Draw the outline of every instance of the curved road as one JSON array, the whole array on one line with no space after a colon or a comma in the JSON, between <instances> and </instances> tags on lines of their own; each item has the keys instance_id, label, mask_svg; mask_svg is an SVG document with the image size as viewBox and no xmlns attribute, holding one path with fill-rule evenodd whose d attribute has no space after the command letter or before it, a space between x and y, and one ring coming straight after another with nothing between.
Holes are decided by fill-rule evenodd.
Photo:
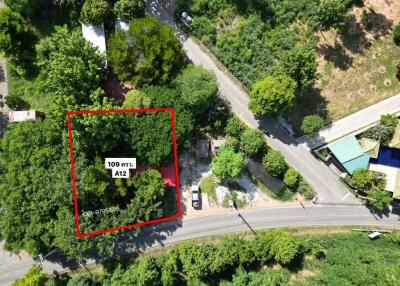
<instances>
[{"instance_id":1,"label":"curved road","mask_svg":"<svg viewBox=\"0 0 400 286\"><path fill-rule=\"evenodd\" d=\"M174 28L182 43L188 57L194 64L198 64L211 71L216 75L219 85L220 95L228 101L233 112L252 128L259 128L267 131L274 136L264 137L270 147L283 153L287 162L292 166L297 169L310 184L318 194L319 202L328 203L351 204L359 204L358 200L352 195L348 195L348 191L339 181L337 175L324 164L313 157L309 150L302 145L298 144L294 138L288 134L284 128L271 118L265 118L257 119L249 109L248 104L249 99L246 93L241 90L224 72L220 70L211 58L189 37L178 28L174 20L167 12L159 1L150 1L148 8L149 12L158 17L159 20L168 24Z\"/></svg>"},{"instance_id":2,"label":"curved road","mask_svg":"<svg viewBox=\"0 0 400 286\"><path fill-rule=\"evenodd\" d=\"M255 118L248 108L248 97L235 83L218 68L208 55L203 52L194 42L179 31L172 19L157 2L153 1L149 8L151 12L164 21L175 27L189 58L196 64L200 64L215 73L219 83L221 95L229 101L234 112L251 127L264 129L269 131L274 137L266 137L269 146L282 152L289 164L298 169L318 193L320 202L328 205L315 205L303 207L289 207L247 210L241 212L241 217L234 211L157 225L146 228L139 234L135 236L133 231L121 234L120 242L115 245L116 254L122 254L147 248L199 237L253 229L298 226L333 225L367 225L400 227L399 215L400 209L392 209L390 215L380 217L372 213L358 202L339 182L337 178L329 168L317 160L303 147L297 144L295 140L278 124L273 119L265 118L260 121ZM0 248L0 285L10 285L16 278L21 277L34 262L29 256L19 259ZM46 272L61 271L66 269L60 264L46 260L43 266ZM56 259L52 255L49 259Z\"/></svg>"}]
</instances>

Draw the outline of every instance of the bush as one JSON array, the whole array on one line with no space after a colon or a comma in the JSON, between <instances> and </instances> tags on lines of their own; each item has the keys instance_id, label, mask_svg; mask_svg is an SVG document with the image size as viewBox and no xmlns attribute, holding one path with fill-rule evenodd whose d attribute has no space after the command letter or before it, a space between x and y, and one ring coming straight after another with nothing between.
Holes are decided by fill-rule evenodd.
<instances>
[{"instance_id":1,"label":"bush","mask_svg":"<svg viewBox=\"0 0 400 286\"><path fill-rule=\"evenodd\" d=\"M306 134L312 137L314 137L319 130L324 126L324 120L318 115L310 115L304 117L301 127L301 130Z\"/></svg>"},{"instance_id":2,"label":"bush","mask_svg":"<svg viewBox=\"0 0 400 286\"><path fill-rule=\"evenodd\" d=\"M253 157L261 150L264 145L265 147L265 142L264 135L262 131L257 129L247 128L243 133L240 139L240 149L244 154L248 156Z\"/></svg>"},{"instance_id":3,"label":"bush","mask_svg":"<svg viewBox=\"0 0 400 286\"><path fill-rule=\"evenodd\" d=\"M286 172L284 176L284 182L288 188L292 189L293 190L297 188L299 178L299 174L295 169L290 167Z\"/></svg>"},{"instance_id":4,"label":"bush","mask_svg":"<svg viewBox=\"0 0 400 286\"><path fill-rule=\"evenodd\" d=\"M222 148L218 153L212 160L212 173L222 181L226 180L226 179L238 177L241 173L243 169L244 165L244 159L242 153L236 153L232 150L227 148Z\"/></svg>"},{"instance_id":5,"label":"bush","mask_svg":"<svg viewBox=\"0 0 400 286\"><path fill-rule=\"evenodd\" d=\"M26 110L30 108L30 105L24 100L20 97L15 95L10 95L5 97L5 102L8 107L13 110Z\"/></svg>"},{"instance_id":6,"label":"bush","mask_svg":"<svg viewBox=\"0 0 400 286\"><path fill-rule=\"evenodd\" d=\"M368 191L372 188L374 179L374 177L371 171L362 168L357 170L353 172L352 176L351 181L356 187L364 191Z\"/></svg>"},{"instance_id":7,"label":"bush","mask_svg":"<svg viewBox=\"0 0 400 286\"><path fill-rule=\"evenodd\" d=\"M393 33L393 39L396 45L400 45L400 24L398 26L397 24L394 28Z\"/></svg>"},{"instance_id":8,"label":"bush","mask_svg":"<svg viewBox=\"0 0 400 286\"><path fill-rule=\"evenodd\" d=\"M287 168L283 155L278 151L270 149L268 152L264 157L263 160L263 165L266 171L273 176L277 177L281 177L285 172Z\"/></svg>"},{"instance_id":9,"label":"bush","mask_svg":"<svg viewBox=\"0 0 400 286\"><path fill-rule=\"evenodd\" d=\"M304 179L305 178L300 177L299 183L298 185L297 192L299 192L306 200L310 200L314 198L315 194L313 189L312 188Z\"/></svg>"},{"instance_id":10,"label":"bush","mask_svg":"<svg viewBox=\"0 0 400 286\"><path fill-rule=\"evenodd\" d=\"M113 10L115 15L123 20L125 20L129 22L133 19L136 18L140 18L145 16L145 13L146 1L142 0L120 0L114 4Z\"/></svg>"},{"instance_id":11,"label":"bush","mask_svg":"<svg viewBox=\"0 0 400 286\"><path fill-rule=\"evenodd\" d=\"M86 24L99 25L103 23L105 17L109 14L111 9L107 1L105 0L85 0L84 4L83 4L80 16L81 21Z\"/></svg>"},{"instance_id":12,"label":"bush","mask_svg":"<svg viewBox=\"0 0 400 286\"><path fill-rule=\"evenodd\" d=\"M231 136L237 139L240 139L243 133L246 129L246 125L235 116L232 116L228 121L226 126L224 130L226 134L227 135Z\"/></svg>"}]
</instances>

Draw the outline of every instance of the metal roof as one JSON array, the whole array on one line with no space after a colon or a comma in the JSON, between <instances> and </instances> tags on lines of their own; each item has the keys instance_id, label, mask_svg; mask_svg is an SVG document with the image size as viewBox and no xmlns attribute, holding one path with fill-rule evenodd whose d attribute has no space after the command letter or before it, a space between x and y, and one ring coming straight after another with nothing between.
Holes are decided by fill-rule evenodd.
<instances>
[{"instance_id":1,"label":"metal roof","mask_svg":"<svg viewBox=\"0 0 400 286\"><path fill-rule=\"evenodd\" d=\"M363 168L367 169L368 167L370 157L362 150L361 146L354 135L349 137L345 138L335 142L328 145L328 147L334 155L348 172L352 174L355 170Z\"/></svg>"}]
</instances>

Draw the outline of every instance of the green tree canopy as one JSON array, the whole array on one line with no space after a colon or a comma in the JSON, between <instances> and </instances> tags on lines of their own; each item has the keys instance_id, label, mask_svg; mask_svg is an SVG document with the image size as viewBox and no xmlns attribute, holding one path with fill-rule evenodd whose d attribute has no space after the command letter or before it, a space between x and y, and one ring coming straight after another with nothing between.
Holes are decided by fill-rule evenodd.
<instances>
[{"instance_id":1,"label":"green tree canopy","mask_svg":"<svg viewBox=\"0 0 400 286\"><path fill-rule=\"evenodd\" d=\"M171 126L171 115L167 112L157 112L153 113L147 113L137 117L132 117L132 119L128 121L128 132L129 144L135 155L138 158L144 163L150 164L154 166L158 166L172 156L172 148L173 144Z\"/></svg>"},{"instance_id":2,"label":"green tree canopy","mask_svg":"<svg viewBox=\"0 0 400 286\"><path fill-rule=\"evenodd\" d=\"M391 204L393 200L391 193L388 192L383 190L373 190L368 193L368 203L375 207L377 209L381 211L383 210Z\"/></svg>"},{"instance_id":3,"label":"green tree canopy","mask_svg":"<svg viewBox=\"0 0 400 286\"><path fill-rule=\"evenodd\" d=\"M252 157L254 156L266 145L264 135L262 131L257 129L247 128L243 133L241 136L240 141L240 150L246 155Z\"/></svg>"},{"instance_id":4,"label":"green tree canopy","mask_svg":"<svg viewBox=\"0 0 400 286\"><path fill-rule=\"evenodd\" d=\"M126 21L130 21L136 18L144 17L145 15L146 1L142 0L118 0L114 5L113 9L116 16Z\"/></svg>"},{"instance_id":5,"label":"green tree canopy","mask_svg":"<svg viewBox=\"0 0 400 286\"><path fill-rule=\"evenodd\" d=\"M114 70L117 74L120 80L128 80L136 86L141 86L147 84L163 84L168 82L181 65L183 58L183 52L182 47L174 32L167 24L161 23L154 17L145 17L147 18L135 19L130 24L129 31L119 31L110 38L108 46L108 57Z\"/></svg>"},{"instance_id":6,"label":"green tree canopy","mask_svg":"<svg viewBox=\"0 0 400 286\"><path fill-rule=\"evenodd\" d=\"M312 137L314 137L319 130L324 126L324 120L318 115L307 115L309 116L305 116L301 125L301 130L306 134Z\"/></svg>"},{"instance_id":7,"label":"green tree canopy","mask_svg":"<svg viewBox=\"0 0 400 286\"><path fill-rule=\"evenodd\" d=\"M137 109L146 108L150 107L151 103L151 98L145 94L145 93L138 90L132 90L127 93L127 94L123 103L122 107L125 109Z\"/></svg>"},{"instance_id":8,"label":"green tree canopy","mask_svg":"<svg viewBox=\"0 0 400 286\"><path fill-rule=\"evenodd\" d=\"M243 169L244 165L244 159L242 153L235 153L232 149L226 148L221 148L217 155L213 158L212 163L212 171L214 175L223 181L230 178L238 177L241 173Z\"/></svg>"},{"instance_id":9,"label":"green tree canopy","mask_svg":"<svg viewBox=\"0 0 400 286\"><path fill-rule=\"evenodd\" d=\"M279 231L275 231L270 234L272 235L271 252L273 255L275 260L280 263L285 264L290 263L295 257L298 253L300 249L300 244L293 235L286 232Z\"/></svg>"},{"instance_id":10,"label":"green tree canopy","mask_svg":"<svg viewBox=\"0 0 400 286\"><path fill-rule=\"evenodd\" d=\"M315 50L311 49L299 48L294 48L287 51L282 54L277 72L277 74L289 76L296 81L299 88L312 86L316 78L317 70L318 65L316 61L316 54Z\"/></svg>"},{"instance_id":11,"label":"green tree canopy","mask_svg":"<svg viewBox=\"0 0 400 286\"><path fill-rule=\"evenodd\" d=\"M198 116L205 113L205 111L209 110L216 97L218 90L218 84L214 75L200 66L190 65L183 69L174 81L174 85L181 95L180 100L181 104Z\"/></svg>"},{"instance_id":12,"label":"green tree canopy","mask_svg":"<svg viewBox=\"0 0 400 286\"><path fill-rule=\"evenodd\" d=\"M9 8L0 8L0 50L9 60L15 66L16 70L19 74L24 74L30 70L27 69L32 69L35 55L35 51L34 47L36 39L29 27L27 22L18 13L14 12Z\"/></svg>"},{"instance_id":13,"label":"green tree canopy","mask_svg":"<svg viewBox=\"0 0 400 286\"><path fill-rule=\"evenodd\" d=\"M373 185L374 177L371 171L362 168L353 172L351 180L354 185L362 190L367 191L371 189Z\"/></svg>"},{"instance_id":14,"label":"green tree canopy","mask_svg":"<svg viewBox=\"0 0 400 286\"><path fill-rule=\"evenodd\" d=\"M278 177L282 176L285 172L287 168L283 155L278 151L270 149L263 159L263 165L266 171L272 175L273 176Z\"/></svg>"},{"instance_id":15,"label":"green tree canopy","mask_svg":"<svg viewBox=\"0 0 400 286\"><path fill-rule=\"evenodd\" d=\"M338 28L344 24L345 18L351 6L349 4L350 0L323 0L318 7L318 8L311 19L312 25L317 29L322 31L326 31L332 28Z\"/></svg>"},{"instance_id":16,"label":"green tree canopy","mask_svg":"<svg viewBox=\"0 0 400 286\"><path fill-rule=\"evenodd\" d=\"M228 121L224 131L225 131L226 134L233 137L237 139L240 139L243 133L246 129L246 125L235 116L232 116Z\"/></svg>"},{"instance_id":17,"label":"green tree canopy","mask_svg":"<svg viewBox=\"0 0 400 286\"><path fill-rule=\"evenodd\" d=\"M285 173L284 178L284 182L289 188L293 190L294 189L297 187L299 179L299 173L295 170L296 169L289 167Z\"/></svg>"},{"instance_id":18,"label":"green tree canopy","mask_svg":"<svg viewBox=\"0 0 400 286\"><path fill-rule=\"evenodd\" d=\"M80 18L83 23L95 25L101 25L106 17L108 16L111 11L111 8L107 0L85 0L81 10Z\"/></svg>"},{"instance_id":19,"label":"green tree canopy","mask_svg":"<svg viewBox=\"0 0 400 286\"><path fill-rule=\"evenodd\" d=\"M287 76L269 76L264 79L258 82L253 86L250 97L249 107L254 114L259 115L275 114L281 112L286 112L290 111L293 107L295 103L295 93L297 88L297 84L294 80Z\"/></svg>"},{"instance_id":20,"label":"green tree canopy","mask_svg":"<svg viewBox=\"0 0 400 286\"><path fill-rule=\"evenodd\" d=\"M13 283L12 286L45 286L46 283L49 279L47 275L41 272L41 270L40 266L35 264L25 273L24 277L20 279L16 279Z\"/></svg>"}]
</instances>

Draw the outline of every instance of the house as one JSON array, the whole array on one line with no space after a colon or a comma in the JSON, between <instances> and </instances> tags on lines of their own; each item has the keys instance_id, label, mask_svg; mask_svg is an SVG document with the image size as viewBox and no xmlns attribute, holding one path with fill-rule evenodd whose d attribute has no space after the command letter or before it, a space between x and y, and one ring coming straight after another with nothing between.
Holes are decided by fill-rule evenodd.
<instances>
[{"instance_id":1,"label":"house","mask_svg":"<svg viewBox=\"0 0 400 286\"><path fill-rule=\"evenodd\" d=\"M118 31L128 31L129 29L129 23L125 21L120 18L117 18L115 22L115 29L116 33Z\"/></svg>"},{"instance_id":2,"label":"house","mask_svg":"<svg viewBox=\"0 0 400 286\"><path fill-rule=\"evenodd\" d=\"M364 152L360 144L354 136L351 136L332 143L327 146L332 153L331 159L334 165L341 170L345 171L351 174L356 170L361 168L368 169L369 164L370 156Z\"/></svg>"},{"instance_id":3,"label":"house","mask_svg":"<svg viewBox=\"0 0 400 286\"><path fill-rule=\"evenodd\" d=\"M82 23L82 34L84 38L96 48L97 48L100 53L105 54L106 52L106 43L104 26L103 24L98 26L91 25Z\"/></svg>"},{"instance_id":4,"label":"house","mask_svg":"<svg viewBox=\"0 0 400 286\"><path fill-rule=\"evenodd\" d=\"M33 110L29 110L27 111L10 111L8 114L8 122L11 123L16 122L20 122L32 120L40 119L44 117L44 113L37 111Z\"/></svg>"}]
</instances>

